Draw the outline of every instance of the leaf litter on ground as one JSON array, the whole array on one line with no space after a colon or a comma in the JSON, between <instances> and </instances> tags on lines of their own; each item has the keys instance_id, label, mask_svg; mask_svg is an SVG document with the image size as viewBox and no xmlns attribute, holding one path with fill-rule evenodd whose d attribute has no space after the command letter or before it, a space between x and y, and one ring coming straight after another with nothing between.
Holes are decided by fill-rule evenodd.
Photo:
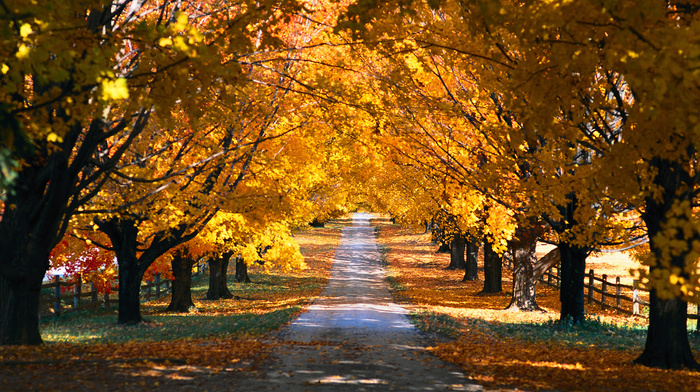
<instances>
[{"instance_id":1,"label":"leaf litter on ground","mask_svg":"<svg viewBox=\"0 0 700 392\"><path fill-rule=\"evenodd\" d=\"M631 363L642 352L645 340L647 320L628 316L599 306L586 304L587 319L581 326L559 321L558 290L544 285L537 285L537 301L544 311L524 312L503 310L509 304L512 281L509 269L503 269L503 293L480 296L483 285L483 269L480 263L480 279L473 282L461 282L464 271L448 271L449 254L437 254L428 234L418 234L413 230L399 227L377 219L379 243L386 251L390 282L395 299L411 310L411 321L420 329L443 337L429 350L439 358L457 364L474 380L489 389L514 388L522 390L604 391L697 391L700 384L700 373L683 370L674 371L654 369ZM695 357L700 359L700 334L692 331L690 338Z\"/></svg>"}]
</instances>

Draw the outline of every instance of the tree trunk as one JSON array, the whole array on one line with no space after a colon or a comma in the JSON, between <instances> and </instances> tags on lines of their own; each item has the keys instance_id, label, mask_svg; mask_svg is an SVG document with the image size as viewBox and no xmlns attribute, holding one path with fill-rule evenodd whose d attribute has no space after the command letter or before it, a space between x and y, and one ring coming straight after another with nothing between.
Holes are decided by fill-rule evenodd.
<instances>
[{"instance_id":1,"label":"tree trunk","mask_svg":"<svg viewBox=\"0 0 700 392\"><path fill-rule=\"evenodd\" d=\"M137 223L133 220L113 218L106 221L97 221L98 226L110 239L113 245L119 269L118 274L119 283L118 324L133 325L144 321L140 312L140 288L142 279L146 269L141 266L137 257L138 235L139 231Z\"/></svg>"},{"instance_id":2,"label":"tree trunk","mask_svg":"<svg viewBox=\"0 0 700 392\"><path fill-rule=\"evenodd\" d=\"M172 261L172 270L174 278L172 285L172 291L171 302L166 310L174 312L189 312L191 308L195 307L191 294L192 274L192 269L195 263L195 259L190 256L188 250L180 250L176 252Z\"/></svg>"},{"instance_id":3,"label":"tree trunk","mask_svg":"<svg viewBox=\"0 0 700 392\"><path fill-rule=\"evenodd\" d=\"M210 275L209 288L205 297L210 300L229 299L234 297L227 288L227 272L229 261L233 254L232 252L225 252L221 257L210 260Z\"/></svg>"},{"instance_id":4,"label":"tree trunk","mask_svg":"<svg viewBox=\"0 0 700 392\"><path fill-rule=\"evenodd\" d=\"M119 297L118 324L133 325L144 321L140 311L140 290L141 282L145 272L155 261L159 257L174 247L194 237L196 232L191 233L186 236L182 235L188 226L168 229L154 234L149 246L137 255L139 240L139 226L137 221L115 217L105 221L99 220L95 221L99 227L110 239L113 246L119 268Z\"/></svg>"},{"instance_id":5,"label":"tree trunk","mask_svg":"<svg viewBox=\"0 0 700 392\"><path fill-rule=\"evenodd\" d=\"M133 260L118 259L119 271L119 281L118 324L134 325L144 321L140 311L140 289L143 273L139 271L138 264L134 256Z\"/></svg>"},{"instance_id":6,"label":"tree trunk","mask_svg":"<svg viewBox=\"0 0 700 392\"><path fill-rule=\"evenodd\" d=\"M678 369L683 368L700 369L700 365L694 358L691 350L687 332L687 303L679 298L664 300L657 297L656 289L650 291L650 307L649 324L644 352L633 362L647 366L665 369ZM675 203L690 200L693 196L689 193L695 191L688 185L693 183L692 176L683 164L659 158L653 158L650 165L658 170L653 181L663 191L660 198L650 196L645 199L645 210L642 217L647 227L650 250L658 258L662 258L666 247L665 242L658 243L657 236L661 234L668 219L667 214ZM697 237L684 238L684 233L679 230L675 239L688 243L687 251L680 254L671 256L668 262L672 268L677 268L685 279L689 279L685 266L685 257L693 248L691 241L697 241ZM650 272L662 268L658 265L650 268Z\"/></svg>"},{"instance_id":7,"label":"tree trunk","mask_svg":"<svg viewBox=\"0 0 700 392\"><path fill-rule=\"evenodd\" d=\"M516 232L516 238L511 243L511 248L513 256L513 290L511 302L506 309L517 309L523 311L541 310L537 304L535 294L535 289L537 281L534 271L536 261L536 253L537 231L533 228L524 229L518 228Z\"/></svg>"},{"instance_id":8,"label":"tree trunk","mask_svg":"<svg viewBox=\"0 0 700 392\"><path fill-rule=\"evenodd\" d=\"M466 253L465 274L463 278L462 282L478 280L478 252L479 248L477 244L476 244L471 241L466 241Z\"/></svg>"},{"instance_id":9,"label":"tree trunk","mask_svg":"<svg viewBox=\"0 0 700 392\"><path fill-rule=\"evenodd\" d=\"M450 264L447 269L449 270L464 269L466 268L465 253L465 248L466 242L464 237L459 234L455 234L451 242Z\"/></svg>"},{"instance_id":10,"label":"tree trunk","mask_svg":"<svg viewBox=\"0 0 700 392\"><path fill-rule=\"evenodd\" d=\"M236 257L236 281L240 283L252 283L248 275L247 265L242 257Z\"/></svg>"},{"instance_id":11,"label":"tree trunk","mask_svg":"<svg viewBox=\"0 0 700 392\"><path fill-rule=\"evenodd\" d=\"M43 278L43 274L40 280L31 282L29 279L22 281L21 280L9 282L3 278L0 286L4 286L1 290L3 295L2 299L2 323L0 326L0 332L3 345L38 345L43 343L39 330L39 325L40 290Z\"/></svg>"},{"instance_id":12,"label":"tree trunk","mask_svg":"<svg viewBox=\"0 0 700 392\"><path fill-rule=\"evenodd\" d=\"M583 248L563 242L558 245L561 263L560 307L560 320L563 321L569 319L574 323L580 323L584 321L584 287L586 259L589 252L589 248Z\"/></svg>"},{"instance_id":13,"label":"tree trunk","mask_svg":"<svg viewBox=\"0 0 700 392\"><path fill-rule=\"evenodd\" d=\"M668 300L659 299L654 288L650 293L650 303L649 324L645 348L642 354L633 362L651 367L666 369L676 369L689 368L698 370L700 367L693 357L688 337L687 324L687 303L679 298Z\"/></svg>"},{"instance_id":14,"label":"tree trunk","mask_svg":"<svg viewBox=\"0 0 700 392\"><path fill-rule=\"evenodd\" d=\"M45 274L49 267L50 252L63 234L61 224L67 213L65 205L70 197L70 190L64 182L68 180L68 172L64 157L58 154L49 158L28 157L16 180L13 192L8 192L0 218L0 277L3 281L0 285L4 287L0 292L1 309L0 318L0 345L37 345L43 343L39 330L40 292ZM48 162L40 161L48 158Z\"/></svg>"},{"instance_id":15,"label":"tree trunk","mask_svg":"<svg viewBox=\"0 0 700 392\"><path fill-rule=\"evenodd\" d=\"M436 253L449 253L451 252L451 248L449 243L440 242L440 244L437 250L436 249Z\"/></svg>"},{"instance_id":16,"label":"tree trunk","mask_svg":"<svg viewBox=\"0 0 700 392\"><path fill-rule=\"evenodd\" d=\"M4 303L0 307L3 312L0 316L0 342L4 345L38 345L43 343L39 329L40 294L44 276L49 266L49 251L41 247L49 245L44 241L35 241L31 236L27 245L17 244L14 249L10 248L7 252L11 255L15 253L14 261L23 266L17 268L15 274L11 274L11 279L3 278L2 298L0 300ZM22 256L15 254L19 252L24 252Z\"/></svg>"},{"instance_id":17,"label":"tree trunk","mask_svg":"<svg viewBox=\"0 0 700 392\"><path fill-rule=\"evenodd\" d=\"M484 286L481 293L488 294L500 293L502 290L502 258L493 250L491 242L486 241L484 247Z\"/></svg>"}]
</instances>

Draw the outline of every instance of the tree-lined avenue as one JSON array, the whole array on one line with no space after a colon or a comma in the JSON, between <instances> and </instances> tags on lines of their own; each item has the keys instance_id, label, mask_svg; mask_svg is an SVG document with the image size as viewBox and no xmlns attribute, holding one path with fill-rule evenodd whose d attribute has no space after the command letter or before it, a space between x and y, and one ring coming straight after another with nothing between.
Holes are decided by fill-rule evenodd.
<instances>
[{"instance_id":1,"label":"tree-lined avenue","mask_svg":"<svg viewBox=\"0 0 700 392\"><path fill-rule=\"evenodd\" d=\"M439 390L480 391L481 387L471 382L455 367L442 362L424 350L428 340L408 322L406 310L394 302L388 287L377 246L373 227L368 224L372 214L354 213L351 225L345 228L335 257L330 279L321 297L288 327L282 330L279 335L287 344L285 350L277 354L277 360L270 365L265 379L252 381L255 390L320 391L381 391L394 390L417 391Z\"/></svg>"}]
</instances>

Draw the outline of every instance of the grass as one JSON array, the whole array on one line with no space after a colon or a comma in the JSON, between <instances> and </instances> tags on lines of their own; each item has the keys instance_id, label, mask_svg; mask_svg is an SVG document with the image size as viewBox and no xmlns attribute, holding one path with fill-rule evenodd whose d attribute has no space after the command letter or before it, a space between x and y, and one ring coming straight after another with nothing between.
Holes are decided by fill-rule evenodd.
<instances>
[{"instance_id":1,"label":"grass","mask_svg":"<svg viewBox=\"0 0 700 392\"><path fill-rule=\"evenodd\" d=\"M223 315L200 315L196 313L180 314L152 315L147 318L149 322L134 326L122 326L114 324L114 314L98 315L79 315L68 320L64 320L48 323L42 327L42 334L46 342L59 343L77 343L81 344L102 343L147 342L164 342L182 339L229 338L263 334L279 328L288 322L302 309L296 306L286 308L257 314L253 313L247 313Z\"/></svg>"},{"instance_id":2,"label":"grass","mask_svg":"<svg viewBox=\"0 0 700 392\"><path fill-rule=\"evenodd\" d=\"M646 329L638 325L631 326L608 323L594 317L588 317L583 323L575 325L570 322L561 322L553 320L544 322L514 322L488 321L477 318L460 319L447 314L422 311L412 312L409 316L411 321L420 331L437 334L449 338L457 338L473 330L486 334L498 339L510 338L529 343L540 343L555 342L561 346L572 347L593 347L614 350L624 350L633 347L642 348L646 335Z\"/></svg>"}]
</instances>

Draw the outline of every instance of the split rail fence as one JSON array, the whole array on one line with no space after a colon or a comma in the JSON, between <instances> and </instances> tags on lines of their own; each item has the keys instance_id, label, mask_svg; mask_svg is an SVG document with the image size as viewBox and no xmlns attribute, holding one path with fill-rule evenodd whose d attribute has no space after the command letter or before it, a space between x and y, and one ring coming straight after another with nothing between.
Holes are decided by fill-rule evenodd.
<instances>
[{"instance_id":1,"label":"split rail fence","mask_svg":"<svg viewBox=\"0 0 700 392\"><path fill-rule=\"evenodd\" d=\"M584 291L587 303L595 303L599 305L604 309L612 309L630 315L648 318L648 309L649 303L643 299L648 298L648 291L639 288L634 285L620 284L620 276L611 281L605 273L600 276L596 276L593 269L590 269L584 281ZM546 271L539 279L540 282L553 287L560 288L561 280L561 270L557 264ZM700 320L700 308L696 305L690 305L688 312L688 319L692 320L696 320L696 330L698 327L698 320ZM691 309L695 311L695 314L691 313Z\"/></svg>"},{"instance_id":2,"label":"split rail fence","mask_svg":"<svg viewBox=\"0 0 700 392\"><path fill-rule=\"evenodd\" d=\"M84 283L81 278L69 280L62 280L59 276L55 276L52 280L42 285L42 292L51 291L50 295L43 295L41 309L39 317L42 319L46 318L57 317L61 315L78 311L98 308L102 305L105 309L109 309L114 305L118 305L118 291L99 293L95 287L94 283ZM141 300L157 299L172 292L171 280L161 278L159 274L155 274L153 280L141 284ZM202 263L194 265L193 278L206 272L208 264ZM112 282L112 287L118 287L118 282Z\"/></svg>"}]
</instances>

